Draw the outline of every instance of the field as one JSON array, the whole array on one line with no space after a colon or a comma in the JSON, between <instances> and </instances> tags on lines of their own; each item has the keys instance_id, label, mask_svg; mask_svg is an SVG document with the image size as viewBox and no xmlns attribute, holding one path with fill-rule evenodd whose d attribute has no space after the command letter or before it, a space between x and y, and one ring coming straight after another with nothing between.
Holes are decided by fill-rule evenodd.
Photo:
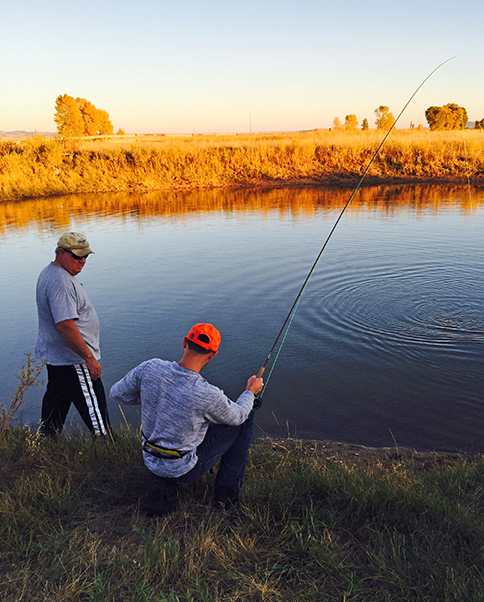
<instances>
[{"instance_id":1,"label":"field","mask_svg":"<svg viewBox=\"0 0 484 602\"><path fill-rule=\"evenodd\" d=\"M313 131L307 132L271 134L176 136L122 136L69 140L36 136L22 140L0 140L0 201L78 193L134 191L184 190L220 188L300 186L328 184L346 186L357 184L383 138L383 132L372 131L348 133L333 131ZM365 184L404 182L452 182L480 184L484 181L484 131L472 130L457 132L435 132L412 130L397 130L392 133L370 168Z\"/></svg>"}]
</instances>

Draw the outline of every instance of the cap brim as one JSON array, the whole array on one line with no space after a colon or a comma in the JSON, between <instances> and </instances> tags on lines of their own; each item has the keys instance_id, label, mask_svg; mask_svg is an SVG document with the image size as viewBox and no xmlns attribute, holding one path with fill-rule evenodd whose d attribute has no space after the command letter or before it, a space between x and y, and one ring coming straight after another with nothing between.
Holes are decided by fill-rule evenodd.
<instances>
[{"instance_id":1,"label":"cap brim","mask_svg":"<svg viewBox=\"0 0 484 602\"><path fill-rule=\"evenodd\" d=\"M68 250L72 253L78 257L82 258L94 253L91 249L84 249L80 250L66 249Z\"/></svg>"}]
</instances>

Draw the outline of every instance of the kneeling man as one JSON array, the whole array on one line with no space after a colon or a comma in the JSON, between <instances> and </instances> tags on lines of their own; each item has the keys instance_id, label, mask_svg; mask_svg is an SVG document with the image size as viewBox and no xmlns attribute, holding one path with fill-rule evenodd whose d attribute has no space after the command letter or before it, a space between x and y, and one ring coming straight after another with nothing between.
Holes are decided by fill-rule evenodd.
<instances>
[{"instance_id":1,"label":"kneeling man","mask_svg":"<svg viewBox=\"0 0 484 602\"><path fill-rule=\"evenodd\" d=\"M204 475L221 459L215 483L215 503L227 507L237 502L241 484L255 427L254 398L262 389L264 380L255 376L250 376L245 390L234 403L217 387L208 383L200 374L201 369L217 354L221 339L220 334L214 325L203 323L194 326L183 340L183 355L179 362L152 359L142 363L112 386L110 394L114 401L126 404L141 404L141 415L144 463L153 476L148 498L147 512L151 516L161 516L173 510L175 505L177 484L191 483Z\"/></svg>"}]
</instances>

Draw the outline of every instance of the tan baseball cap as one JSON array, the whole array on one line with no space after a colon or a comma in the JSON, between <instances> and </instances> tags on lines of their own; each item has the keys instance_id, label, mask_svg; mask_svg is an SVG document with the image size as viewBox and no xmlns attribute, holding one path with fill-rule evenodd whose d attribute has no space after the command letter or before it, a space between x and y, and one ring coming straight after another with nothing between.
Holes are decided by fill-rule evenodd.
<instances>
[{"instance_id":1,"label":"tan baseball cap","mask_svg":"<svg viewBox=\"0 0 484 602\"><path fill-rule=\"evenodd\" d=\"M89 244L86 238L83 234L73 232L69 232L62 235L59 240L57 244L58 247L71 251L75 255L79 257L86 257L90 254L95 252L90 249Z\"/></svg>"}]
</instances>

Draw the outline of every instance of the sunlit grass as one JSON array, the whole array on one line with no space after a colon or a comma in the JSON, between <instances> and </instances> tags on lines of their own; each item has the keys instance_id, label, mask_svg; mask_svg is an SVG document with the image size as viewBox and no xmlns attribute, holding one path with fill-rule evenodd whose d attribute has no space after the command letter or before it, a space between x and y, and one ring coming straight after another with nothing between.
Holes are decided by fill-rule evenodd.
<instances>
[{"instance_id":1,"label":"sunlit grass","mask_svg":"<svg viewBox=\"0 0 484 602\"><path fill-rule=\"evenodd\" d=\"M231 188L255 186L277 186L291 184L350 184L359 180L385 133L377 131L348 133L342 132L314 131L297 133L201 136L138 136L68 141L64 143L57 139L45 139L37 136L23 141L5 141L0 143L0 201L83 192L178 190L190 190L198 188ZM484 139L482 131L444 132L399 130L392 133L369 171L367 183L387 181L463 181L467 178L482 180L484 169Z\"/></svg>"}]
</instances>

